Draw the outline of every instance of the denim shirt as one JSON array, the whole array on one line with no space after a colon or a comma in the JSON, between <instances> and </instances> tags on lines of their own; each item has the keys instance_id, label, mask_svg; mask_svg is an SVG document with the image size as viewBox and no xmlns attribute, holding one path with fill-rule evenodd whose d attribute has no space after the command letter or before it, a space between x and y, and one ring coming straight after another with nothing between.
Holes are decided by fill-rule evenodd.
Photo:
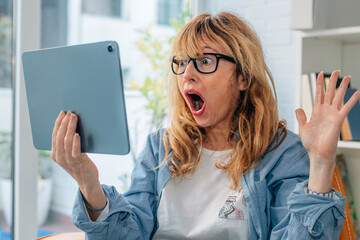
<instances>
[{"instance_id":1,"label":"denim shirt","mask_svg":"<svg viewBox=\"0 0 360 240\"><path fill-rule=\"evenodd\" d=\"M309 174L309 157L298 136L289 131L286 138L277 148L263 155L259 164L241 179L248 209L248 219L250 239L338 239L344 222L345 202L346 198L336 191L336 199L310 194L306 194L304 188L307 183ZM163 187L171 178L171 174L167 166L171 164L169 156L164 164L157 168L165 157L165 150L162 139L165 130L161 130L148 136L146 147L141 154L132 174L132 183L129 191L123 194L119 194L114 187L103 185L103 189L109 200L109 215L103 222L93 222L88 219L81 192L78 192L73 209L73 224L86 233L86 239L92 240L109 239L151 239L157 229L157 212Z\"/></svg>"}]
</instances>

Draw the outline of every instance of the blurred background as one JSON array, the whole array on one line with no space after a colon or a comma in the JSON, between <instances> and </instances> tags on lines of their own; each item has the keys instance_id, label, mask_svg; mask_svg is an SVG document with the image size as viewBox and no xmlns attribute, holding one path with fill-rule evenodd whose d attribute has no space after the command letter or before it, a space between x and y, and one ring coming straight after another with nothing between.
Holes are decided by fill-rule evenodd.
<instances>
[{"instance_id":1,"label":"blurred background","mask_svg":"<svg viewBox=\"0 0 360 240\"><path fill-rule=\"evenodd\" d=\"M275 82L280 118L286 120L290 130L297 131L297 125L294 112L296 108L301 106L301 75L305 73L334 70L332 65L321 65L312 70L312 57L310 53L317 55L332 51L329 46L336 45L340 49L335 56L324 55L322 59L333 58L341 58L338 68L352 71L353 79L357 78L354 86L359 85L359 66L355 64L344 64L348 61L354 62L360 54L360 21L357 12L360 7L357 1L346 0L340 4L336 1L258 0L70 0L0 0L0 239L18 239L24 231L34 234L36 227L36 237L56 233L78 231L71 222L71 212L77 189L76 182L50 160L48 152L33 149L26 108L26 96L21 82L22 78L20 55L22 50L78 44L106 40L116 40L119 45L127 112L131 143L131 152L124 156L89 154L99 169L101 183L116 186L119 192L124 192L129 187L131 171L138 155L144 146L147 135L161 126L166 128L167 99L163 81L169 58L168 52L171 40L179 29L192 17L201 12L216 13L222 11L230 11L246 19L257 33L262 43L267 63L273 75ZM313 52L317 49L314 44L307 45L308 39L331 35L330 44L322 53ZM357 167L360 145L340 147L338 151L350 155L348 162ZM343 50L358 53L348 59ZM30 27L25 28L27 18L35 20ZM354 189L354 198L360 200L359 189ZM356 175L358 170L350 170L350 178ZM33 218L33 223L27 224L28 220ZM345 12L354 14L340 15Z\"/></svg>"}]
</instances>

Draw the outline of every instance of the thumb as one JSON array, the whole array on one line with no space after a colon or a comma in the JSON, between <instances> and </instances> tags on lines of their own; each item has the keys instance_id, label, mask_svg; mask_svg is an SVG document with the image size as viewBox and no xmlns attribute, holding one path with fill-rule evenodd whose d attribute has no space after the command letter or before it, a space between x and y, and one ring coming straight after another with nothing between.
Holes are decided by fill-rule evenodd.
<instances>
[{"instance_id":1,"label":"thumb","mask_svg":"<svg viewBox=\"0 0 360 240\"><path fill-rule=\"evenodd\" d=\"M297 108L295 112L297 121L298 121L299 127L299 131L307 122L307 120L304 110L300 108Z\"/></svg>"}]
</instances>

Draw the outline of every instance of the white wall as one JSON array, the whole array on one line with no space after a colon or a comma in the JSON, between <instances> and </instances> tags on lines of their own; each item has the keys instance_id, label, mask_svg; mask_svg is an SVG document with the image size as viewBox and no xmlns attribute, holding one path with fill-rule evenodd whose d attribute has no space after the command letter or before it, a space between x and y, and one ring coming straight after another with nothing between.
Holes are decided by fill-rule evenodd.
<instances>
[{"instance_id":1,"label":"white wall","mask_svg":"<svg viewBox=\"0 0 360 240\"><path fill-rule=\"evenodd\" d=\"M278 99L279 114L281 119L286 119L289 129L294 130L295 123L297 124L295 116L296 99L295 95L296 69L296 42L295 33L290 29L291 9L291 0L224 0L220 1L216 0L200 0L199 9L200 12L205 11L213 13L224 11L229 11L235 13L241 17L245 18L253 27L257 33L263 45L266 61L273 75Z\"/></svg>"}]
</instances>

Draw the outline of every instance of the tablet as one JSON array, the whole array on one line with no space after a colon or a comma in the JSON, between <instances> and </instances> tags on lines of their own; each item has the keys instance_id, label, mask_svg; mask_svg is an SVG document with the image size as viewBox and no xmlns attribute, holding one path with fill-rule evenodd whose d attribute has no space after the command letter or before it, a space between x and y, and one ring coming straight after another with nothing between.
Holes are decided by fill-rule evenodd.
<instances>
[{"instance_id":1,"label":"tablet","mask_svg":"<svg viewBox=\"0 0 360 240\"><path fill-rule=\"evenodd\" d=\"M114 41L105 41L93 43L29 51L22 54L22 60L31 126L33 141L35 148L41 150L51 150L52 140L52 133L55 121L61 110L74 112L79 118L77 130L81 137L81 152L109 154L127 154L130 148L122 78L118 44Z\"/></svg>"}]
</instances>

